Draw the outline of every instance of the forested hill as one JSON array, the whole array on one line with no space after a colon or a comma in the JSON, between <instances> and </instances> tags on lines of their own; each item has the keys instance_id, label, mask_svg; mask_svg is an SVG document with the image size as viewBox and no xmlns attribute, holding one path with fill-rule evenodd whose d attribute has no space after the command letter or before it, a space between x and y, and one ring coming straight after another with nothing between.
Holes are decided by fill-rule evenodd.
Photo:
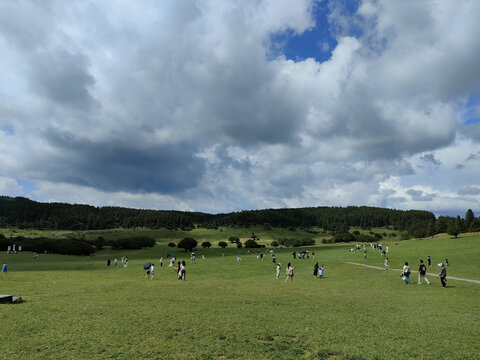
<instances>
[{"instance_id":1,"label":"forested hill","mask_svg":"<svg viewBox=\"0 0 480 360\"><path fill-rule=\"evenodd\" d=\"M121 227L128 228L138 227L161 228L191 228L195 226L206 227L231 226L249 226L258 225L288 227L307 227L318 226L327 230L340 231L352 226L369 227L393 226L400 230L433 232L436 220L434 214L426 211L411 210L407 211L370 207L320 207L289 209L272 209L245 211L216 215L197 212L189 212L158 210L145 210L116 207L97 207L86 205L74 205L62 203L42 203L19 197L14 198L2 196L0 200L0 227L79 230L104 229Z\"/></svg>"}]
</instances>

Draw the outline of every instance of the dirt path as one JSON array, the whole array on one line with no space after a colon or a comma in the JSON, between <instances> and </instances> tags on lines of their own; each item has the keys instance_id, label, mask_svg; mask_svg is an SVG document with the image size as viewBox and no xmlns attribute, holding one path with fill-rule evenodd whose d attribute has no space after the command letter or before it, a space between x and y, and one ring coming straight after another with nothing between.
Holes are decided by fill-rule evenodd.
<instances>
[{"instance_id":1,"label":"dirt path","mask_svg":"<svg viewBox=\"0 0 480 360\"><path fill-rule=\"evenodd\" d=\"M456 280L470 282L480 284L480 280L470 279L461 278L447 275L447 279L451 279ZM346 262L349 264L367 267L369 268L383 270L385 271L385 267L381 267L363 264L359 263L351 262ZM431 273L427 273L427 275L432 276L437 276L437 274ZM391 270L397 270L401 273L402 269L388 269ZM413 273L417 273L419 271L412 270L411 272Z\"/></svg>"}]
</instances>

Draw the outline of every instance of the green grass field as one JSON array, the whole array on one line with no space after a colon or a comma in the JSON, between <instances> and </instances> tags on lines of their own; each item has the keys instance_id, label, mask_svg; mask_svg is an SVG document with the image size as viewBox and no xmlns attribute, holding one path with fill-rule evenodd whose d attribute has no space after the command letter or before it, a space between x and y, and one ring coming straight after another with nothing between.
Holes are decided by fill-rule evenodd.
<instances>
[{"instance_id":1,"label":"green grass field","mask_svg":"<svg viewBox=\"0 0 480 360\"><path fill-rule=\"evenodd\" d=\"M281 280L275 280L275 268L269 255L262 261L245 249L238 250L230 245L224 250L217 248L197 250L197 264L190 264L189 254L165 246L168 241L176 241L184 235L179 232L142 229L160 241L154 248L136 251L101 251L92 258L41 254L37 262L30 253L11 255L0 253L0 264L9 263L9 274L0 274L0 293L23 296L23 303L13 305L0 305L0 359L480 359L480 284L448 280L448 288L442 288L439 280L429 276L432 285L416 285L416 273L412 274L412 285L404 285L400 277L400 267L407 260L415 271L420 258L432 257L433 265L428 272L437 272L437 263L449 258L448 275L480 280L480 234L464 235L457 239L442 237L404 241L388 239L382 243L389 246L390 271L378 270L348 264L347 260L382 267L384 258L368 247L368 259L363 260L363 252L349 252L353 244L327 245L305 248L315 252L315 259L292 260L292 249L277 249L277 260L282 263ZM200 242L205 239L215 243L231 236L248 237L253 231L264 241L278 236L291 237L285 229L268 236L259 229L204 230L204 239L198 233L193 236ZM187 281L178 281L174 270L167 266L159 267L158 259L169 253L187 261ZM107 268L105 260L123 256L129 257L129 268ZM147 260L156 263L156 274L154 280L146 279L143 265ZM294 282L284 283L284 270L288 261L295 266ZM316 261L325 265L325 279L313 278L313 266ZM235 262L238 254L243 258L240 265ZM105 238L116 235L104 231ZM98 236L99 232L89 233L85 236Z\"/></svg>"}]
</instances>

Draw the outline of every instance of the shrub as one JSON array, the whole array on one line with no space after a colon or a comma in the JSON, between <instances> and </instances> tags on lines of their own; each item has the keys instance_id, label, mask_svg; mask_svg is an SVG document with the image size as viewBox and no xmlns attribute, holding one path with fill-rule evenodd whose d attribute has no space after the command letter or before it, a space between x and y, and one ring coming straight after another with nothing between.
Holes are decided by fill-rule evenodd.
<instances>
[{"instance_id":1,"label":"shrub","mask_svg":"<svg viewBox=\"0 0 480 360\"><path fill-rule=\"evenodd\" d=\"M176 245L176 244L172 242L170 242L169 241L168 246L172 248L177 246Z\"/></svg>"},{"instance_id":2,"label":"shrub","mask_svg":"<svg viewBox=\"0 0 480 360\"><path fill-rule=\"evenodd\" d=\"M222 249L227 247L228 245L226 242L222 241L221 240L218 244L218 246L222 248Z\"/></svg>"},{"instance_id":3,"label":"shrub","mask_svg":"<svg viewBox=\"0 0 480 360\"><path fill-rule=\"evenodd\" d=\"M339 233L334 235L334 241L335 243L342 242L350 242L357 241L357 237L353 234L346 232L348 233Z\"/></svg>"},{"instance_id":4,"label":"shrub","mask_svg":"<svg viewBox=\"0 0 480 360\"><path fill-rule=\"evenodd\" d=\"M238 237L232 236L227 239L232 243L239 243L240 241L240 239Z\"/></svg>"},{"instance_id":5,"label":"shrub","mask_svg":"<svg viewBox=\"0 0 480 360\"><path fill-rule=\"evenodd\" d=\"M197 244L198 244L197 240L193 239L194 238L185 237L178 243L177 247L183 249L185 250L183 251L191 251L196 248Z\"/></svg>"},{"instance_id":6,"label":"shrub","mask_svg":"<svg viewBox=\"0 0 480 360\"><path fill-rule=\"evenodd\" d=\"M279 239L278 242L280 244L286 246L298 247L303 246L307 246L315 244L315 242L314 240L310 238L296 239L290 239L286 238L288 239Z\"/></svg>"},{"instance_id":7,"label":"shrub","mask_svg":"<svg viewBox=\"0 0 480 360\"><path fill-rule=\"evenodd\" d=\"M275 248L279 246L279 243L275 240L273 241L272 241L270 245L273 247L275 247Z\"/></svg>"},{"instance_id":8,"label":"shrub","mask_svg":"<svg viewBox=\"0 0 480 360\"><path fill-rule=\"evenodd\" d=\"M134 237L130 238L125 238L114 241L111 244L113 249L129 249L133 250L140 249L147 247L153 247L155 244L155 240L151 238L147 237Z\"/></svg>"},{"instance_id":9,"label":"shrub","mask_svg":"<svg viewBox=\"0 0 480 360\"><path fill-rule=\"evenodd\" d=\"M257 242L255 240L251 239L247 240L244 244L245 248L257 248L258 246Z\"/></svg>"},{"instance_id":10,"label":"shrub","mask_svg":"<svg viewBox=\"0 0 480 360\"><path fill-rule=\"evenodd\" d=\"M95 248L85 240L81 239L51 239L42 237L40 238L32 238L16 237L9 239L1 239L0 243L3 248L5 242L6 247L16 244L17 246L22 246L22 251L41 252L45 252L67 255L88 255L95 252Z\"/></svg>"},{"instance_id":11,"label":"shrub","mask_svg":"<svg viewBox=\"0 0 480 360\"><path fill-rule=\"evenodd\" d=\"M201 246L204 248L209 248L211 247L211 243L207 241L203 242L202 242Z\"/></svg>"}]
</instances>

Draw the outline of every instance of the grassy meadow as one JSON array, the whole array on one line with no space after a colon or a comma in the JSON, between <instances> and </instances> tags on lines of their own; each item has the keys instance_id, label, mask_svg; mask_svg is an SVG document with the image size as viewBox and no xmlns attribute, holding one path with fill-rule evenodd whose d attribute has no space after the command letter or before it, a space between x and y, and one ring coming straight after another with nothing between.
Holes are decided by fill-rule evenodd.
<instances>
[{"instance_id":1,"label":"grassy meadow","mask_svg":"<svg viewBox=\"0 0 480 360\"><path fill-rule=\"evenodd\" d=\"M347 264L348 261L383 267L383 257L367 245L367 260L363 260L363 252L349 252L353 244L320 245L322 234L316 234L317 246L302 248L315 253L315 259L293 260L291 248L276 249L277 260L282 264L281 279L275 279L275 267L265 249L261 249L267 256L263 261L245 249L238 250L231 245L225 250L215 247L197 250L197 264L191 264L189 254L167 247L168 242L191 236L201 242L207 240L215 244L234 235L246 240L253 231L265 243L280 237L313 237L311 234L285 229L229 228L220 230L197 229L186 233L169 230L121 230L83 233L86 238L143 235L154 237L158 242L154 248L134 251L102 250L92 257L84 257L41 254L35 262L32 253L9 255L0 252L0 264L9 263L9 274L0 274L0 293L22 296L24 302L13 305L0 305L0 359L476 359L480 357L480 284L447 279L448 288L442 288L439 280L429 276L432 285L416 285L416 272L411 275L412 285L403 285L399 271L405 260L417 271L419 259L431 256L433 263L428 272L437 272L437 263L449 258L448 275L480 280L480 234L464 234L458 239L442 236L425 239L402 241L389 238L381 243L389 246L390 272ZM177 280L175 271L168 266L167 253L187 262L187 281ZM72 232L15 231L14 235L59 237L72 236ZM155 279L146 279L143 265L148 260L156 265ZM312 269L316 261L325 266L325 279L314 279ZM285 283L285 266L290 261L295 267L294 281ZM113 267L113 259L128 256L129 267ZM106 258L112 258L112 265L107 269ZM165 258L163 268L159 266L159 257ZM237 265L236 256L241 255L241 263ZM1 229L7 236L13 231Z\"/></svg>"}]
</instances>

